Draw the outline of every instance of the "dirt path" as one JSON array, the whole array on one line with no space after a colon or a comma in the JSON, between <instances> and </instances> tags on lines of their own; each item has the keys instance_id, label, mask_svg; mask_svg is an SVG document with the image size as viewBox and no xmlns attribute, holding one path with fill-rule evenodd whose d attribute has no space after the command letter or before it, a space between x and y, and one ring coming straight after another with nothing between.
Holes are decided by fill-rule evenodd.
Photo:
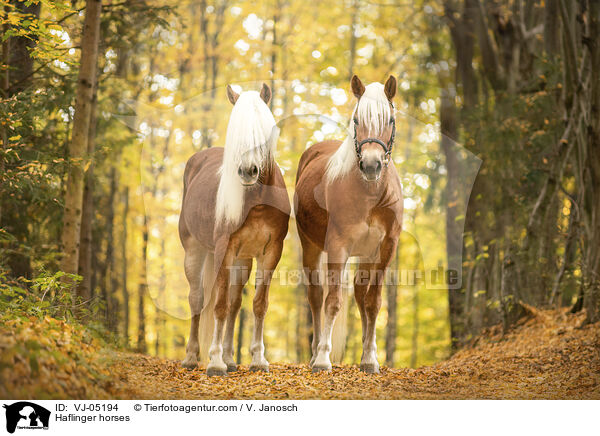
<instances>
[{"instance_id":1,"label":"dirt path","mask_svg":"<svg viewBox=\"0 0 600 436\"><path fill-rule=\"evenodd\" d=\"M142 355L116 351L97 338L82 326L51 318L24 317L8 318L0 316L0 398L65 399L301 399L469 399L483 398L532 399L600 399L600 323L583 326L584 314L569 315L564 311L537 311L531 308L531 316L503 337L498 327L484 334L469 348L462 350L450 359L432 366L415 369L402 368L396 369L382 368L381 375L365 375L355 366L336 366L331 373L312 374L307 365L273 363L270 373L250 373L245 366L238 372L224 378L207 378L203 367L190 371L183 369L178 361L161 359Z\"/></svg>"},{"instance_id":2,"label":"dirt path","mask_svg":"<svg viewBox=\"0 0 600 436\"><path fill-rule=\"evenodd\" d=\"M500 335L499 329L492 329L470 348L463 350L450 359L430 367L415 369L398 369L382 368L381 375L365 375L355 366L335 366L331 373L312 374L307 365L283 364L271 364L271 373L250 373L246 366L226 378L206 377L204 367L191 371L181 368L180 362L126 353L118 353L111 373L119 375L114 394L122 398L165 399L483 399L600 399L600 324L582 326L583 315L568 315L564 312L535 312L531 317L505 336Z\"/></svg>"}]
</instances>

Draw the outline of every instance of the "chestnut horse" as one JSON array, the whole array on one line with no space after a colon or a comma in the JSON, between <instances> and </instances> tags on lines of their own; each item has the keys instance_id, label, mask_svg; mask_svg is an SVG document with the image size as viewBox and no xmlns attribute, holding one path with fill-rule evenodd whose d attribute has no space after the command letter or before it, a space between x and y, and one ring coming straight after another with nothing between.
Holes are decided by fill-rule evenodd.
<instances>
[{"instance_id":1,"label":"chestnut horse","mask_svg":"<svg viewBox=\"0 0 600 436\"><path fill-rule=\"evenodd\" d=\"M357 76L352 76L351 89L358 100L350 124L350 133L344 141L325 141L313 145L304 152L300 161L296 180L295 203L296 220L303 251L303 264L308 283L308 297L312 313L313 325L312 358L310 363L313 371L332 369L330 358L333 325L342 303L341 285L344 270L349 256L359 256L359 262L354 281L354 293L361 317L363 350L360 369L369 373L379 373L379 367L376 354L376 319L381 306L381 291L385 272L396 249L402 225L403 199L400 178L390 158L395 134L395 121L392 100L396 92L396 79L391 75L385 85L373 83L365 87ZM325 301L323 326L321 324L321 311L323 307L323 288L319 272L320 258L323 252L327 253L327 277L328 293Z\"/></svg>"},{"instance_id":2,"label":"chestnut horse","mask_svg":"<svg viewBox=\"0 0 600 436\"><path fill-rule=\"evenodd\" d=\"M267 105L271 96L270 88L264 83L261 92L249 91L237 95L229 85L226 94L234 106L229 120L224 148L212 148L198 152L188 160L184 175L184 192L179 224L180 238L185 251L185 273L190 287L189 302L192 316L190 335L182 365L187 368L196 368L201 348L204 355L211 335L207 372L209 376L226 374L237 369L233 356L233 338L235 321L241 305L242 290L248 279L254 257L257 261L256 288L253 306L255 320L251 348L252 359L250 370L268 371L269 365L264 355L263 326L268 304L268 293L273 271L280 260L283 244L288 228L290 205L282 174L274 159L274 152L279 130ZM199 345L199 323L201 336Z\"/></svg>"}]
</instances>

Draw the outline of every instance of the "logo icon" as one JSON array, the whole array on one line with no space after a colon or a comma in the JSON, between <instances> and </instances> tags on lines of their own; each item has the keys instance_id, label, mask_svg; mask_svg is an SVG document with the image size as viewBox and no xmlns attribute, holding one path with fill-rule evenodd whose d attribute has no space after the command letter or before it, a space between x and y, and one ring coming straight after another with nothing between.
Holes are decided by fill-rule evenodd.
<instances>
[{"instance_id":1,"label":"logo icon","mask_svg":"<svg viewBox=\"0 0 600 436\"><path fill-rule=\"evenodd\" d=\"M14 433L16 429L48 429L50 415L50 411L43 407L31 402L21 401L23 402L17 402L10 405L2 405L6 410L6 428L9 433Z\"/></svg>"}]
</instances>

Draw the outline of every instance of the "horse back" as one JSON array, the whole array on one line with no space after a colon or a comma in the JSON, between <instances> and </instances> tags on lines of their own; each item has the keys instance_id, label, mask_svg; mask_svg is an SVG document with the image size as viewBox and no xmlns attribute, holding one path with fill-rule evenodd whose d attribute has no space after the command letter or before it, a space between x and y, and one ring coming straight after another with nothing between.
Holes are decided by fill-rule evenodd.
<instances>
[{"instance_id":1,"label":"horse back","mask_svg":"<svg viewBox=\"0 0 600 436\"><path fill-rule=\"evenodd\" d=\"M184 192L197 175L203 172L216 174L222 163L224 149L220 147L212 147L207 149L197 152L187 161L184 173Z\"/></svg>"},{"instance_id":2,"label":"horse back","mask_svg":"<svg viewBox=\"0 0 600 436\"><path fill-rule=\"evenodd\" d=\"M309 164L323 161L323 168L325 168L327 162L331 156L338 148L341 144L341 141L337 140L329 140L320 142L313 145L304 151L299 162L296 179L296 185L303 171Z\"/></svg>"},{"instance_id":3,"label":"horse back","mask_svg":"<svg viewBox=\"0 0 600 436\"><path fill-rule=\"evenodd\" d=\"M294 198L294 204L296 216L296 222L299 232L318 246L323 248L325 239L328 219L328 214L324 206L324 200L323 183L328 162L330 158L340 145L342 141L330 140L314 144L303 153L299 163L296 181L296 188Z\"/></svg>"},{"instance_id":4,"label":"horse back","mask_svg":"<svg viewBox=\"0 0 600 436\"><path fill-rule=\"evenodd\" d=\"M180 238L185 247L184 240L193 235L198 241L207 246L213 245L212 238L216 196L219 181L218 172L222 164L223 148L215 147L196 152L188 161L185 168L183 180L184 184L182 205L179 223Z\"/></svg>"}]
</instances>

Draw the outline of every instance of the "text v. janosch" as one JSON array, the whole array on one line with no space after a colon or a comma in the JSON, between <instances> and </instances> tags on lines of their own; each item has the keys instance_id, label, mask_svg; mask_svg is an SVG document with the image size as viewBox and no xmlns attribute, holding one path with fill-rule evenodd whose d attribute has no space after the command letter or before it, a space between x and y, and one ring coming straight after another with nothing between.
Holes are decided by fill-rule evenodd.
<instances>
[{"instance_id":1,"label":"text v. janosch","mask_svg":"<svg viewBox=\"0 0 600 436\"><path fill-rule=\"evenodd\" d=\"M179 412L183 413L202 412L298 412L298 406L294 404L278 405L280 404L258 404L244 403L222 404L218 405L212 404L158 404L144 403L144 410L147 412Z\"/></svg>"}]
</instances>

